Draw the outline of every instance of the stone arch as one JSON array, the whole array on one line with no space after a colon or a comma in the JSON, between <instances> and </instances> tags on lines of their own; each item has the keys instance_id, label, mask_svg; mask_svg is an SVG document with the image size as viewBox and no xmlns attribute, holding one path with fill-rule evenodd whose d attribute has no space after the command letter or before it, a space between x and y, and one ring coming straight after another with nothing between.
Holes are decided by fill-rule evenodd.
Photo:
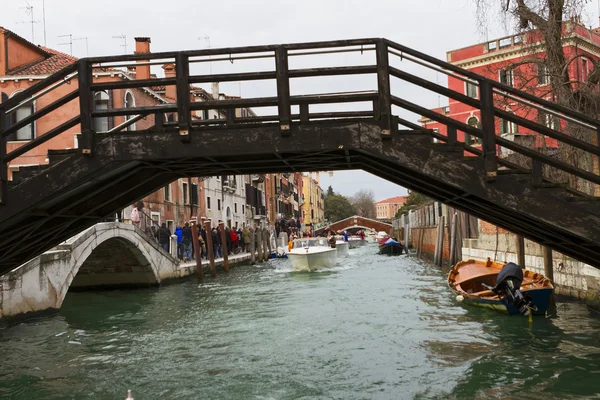
<instances>
[{"instance_id":1,"label":"stone arch","mask_svg":"<svg viewBox=\"0 0 600 400\"><path fill-rule=\"evenodd\" d=\"M70 267L62 286L57 296L57 302L56 309L60 307L71 285L75 282L76 287L105 286L109 284L106 280L99 285L92 285L93 281L84 282L79 278L75 280L80 270L91 267L101 259L101 253L105 253L112 245L120 249L120 254L124 254L128 261L136 260L141 262L141 268L146 271L144 278L145 286L158 285L161 281L160 267L157 257L153 257L152 251L161 252L142 239L133 226L115 223L106 223L97 225L82 234L69 244L71 248ZM120 281L116 281L112 286L118 286ZM126 285L130 286L136 282L130 282Z\"/></svg>"}]
</instances>

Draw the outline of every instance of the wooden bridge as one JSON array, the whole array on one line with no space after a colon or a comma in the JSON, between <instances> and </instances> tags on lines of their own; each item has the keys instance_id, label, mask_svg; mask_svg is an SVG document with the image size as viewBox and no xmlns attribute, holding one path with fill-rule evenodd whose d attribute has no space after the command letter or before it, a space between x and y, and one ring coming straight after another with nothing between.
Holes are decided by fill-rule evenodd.
<instances>
[{"instance_id":1,"label":"wooden bridge","mask_svg":"<svg viewBox=\"0 0 600 400\"><path fill-rule=\"evenodd\" d=\"M548 114L589 131L595 140L600 127L598 120L483 77L385 39L362 39L354 40L100 57L83 59L0 104L0 273L5 273L178 177L325 170L361 169L431 197L600 268L600 204L597 197L549 180L546 170L553 169L593 185L600 184L598 171L585 170L495 134L495 118L502 118L581 151L597 160L600 147L511 113L496 104L502 98ZM94 110L94 95L97 91L149 87L158 85L176 86L177 102L152 106ZM80 126L79 149L50 152L50 164L28 170L8 182L7 175L8 163L71 128ZM189 85L213 82L252 82L262 97L191 102ZM481 110L481 126L477 128L439 114L420 104L414 90L450 98ZM79 101L79 114L67 121L56 116L54 129L7 153L6 137L42 118L52 118L69 101ZM143 65L158 65L175 63L176 77L95 83L93 77L96 72ZM476 99L439 85L425 78L435 72L447 74L479 87ZM19 108L56 89L66 94L20 121L9 117ZM423 129L412 121L415 113L447 125L448 136ZM93 119L127 115L128 120L107 132L94 132ZM206 63L236 67L237 71L196 75L189 70ZM154 118L154 127L145 131L125 130L141 118ZM201 119L198 110L226 110L226 119ZM481 147L458 141L457 130L480 139ZM234 110L251 107L258 111L258 116L237 116ZM499 156L504 148L526 162L516 162ZM320 93L315 87L340 88L336 92Z\"/></svg>"}]
</instances>

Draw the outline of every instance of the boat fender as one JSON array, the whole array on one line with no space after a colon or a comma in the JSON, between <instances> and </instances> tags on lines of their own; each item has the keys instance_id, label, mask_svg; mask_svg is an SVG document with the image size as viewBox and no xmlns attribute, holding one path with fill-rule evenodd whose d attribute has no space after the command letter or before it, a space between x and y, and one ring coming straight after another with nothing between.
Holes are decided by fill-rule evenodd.
<instances>
[{"instance_id":1,"label":"boat fender","mask_svg":"<svg viewBox=\"0 0 600 400\"><path fill-rule=\"evenodd\" d=\"M456 297L456 301L461 302L465 299L464 298L462 295L457 295Z\"/></svg>"}]
</instances>

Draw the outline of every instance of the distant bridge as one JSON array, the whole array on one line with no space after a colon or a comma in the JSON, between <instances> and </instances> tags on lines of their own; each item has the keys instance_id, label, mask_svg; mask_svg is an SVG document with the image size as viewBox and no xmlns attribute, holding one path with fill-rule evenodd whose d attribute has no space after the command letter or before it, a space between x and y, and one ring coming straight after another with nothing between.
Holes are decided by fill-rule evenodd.
<instances>
[{"instance_id":1,"label":"distant bridge","mask_svg":"<svg viewBox=\"0 0 600 400\"><path fill-rule=\"evenodd\" d=\"M322 232L328 230L332 230L337 232L344 231L351 231L349 232L368 229L372 229L378 232L383 231L389 234L392 229L392 224L387 223L355 215L351 217L335 222L326 227L317 230L316 232Z\"/></svg>"}]
</instances>

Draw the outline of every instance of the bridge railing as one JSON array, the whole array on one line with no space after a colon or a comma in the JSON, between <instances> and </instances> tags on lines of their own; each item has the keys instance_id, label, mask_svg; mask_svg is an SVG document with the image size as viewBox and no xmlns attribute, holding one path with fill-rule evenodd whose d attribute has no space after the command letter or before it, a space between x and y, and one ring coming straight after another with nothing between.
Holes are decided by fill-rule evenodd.
<instances>
[{"instance_id":1,"label":"bridge railing","mask_svg":"<svg viewBox=\"0 0 600 400\"><path fill-rule=\"evenodd\" d=\"M66 132L80 134L77 144L83 154L93 156L96 133L115 133L130 128L142 119L156 131L177 131L184 142L190 141L190 136L204 129L220 129L252 127L277 124L283 137L294 133L294 125L334 119L348 121L368 120L379 125L384 141L402 126L429 134L436 140L464 150L467 154L484 160L485 176L490 180L507 171L531 174L535 184L547 184L549 167L594 185L600 185L600 177L596 168L577 166L536 147L529 147L496 134L499 117L576 150L596 161L600 153L597 143L600 121L528 93L486 78L443 61L385 39L359 39L353 40L229 48L85 58L14 96L0 106L0 204L5 204L8 164L26 153L44 151L53 145L49 141ZM474 126L432 110L404 93L395 91L397 80L462 104L477 111L481 121ZM214 98L198 85L215 82L244 83L253 87L260 96L252 98ZM556 118L560 121L551 126L515 114L502 107L506 100ZM476 95L445 87L419 75L431 76L432 71L476 87ZM9 144L7 139L32 124L50 127L31 140ZM129 104L124 101L125 93L132 90L143 90L157 99L154 104ZM446 127L445 133L424 129L401 112L410 112L437 122ZM166 72L164 78L135 79L130 70L163 66ZM584 139L564 132L567 125L579 127L590 139ZM16 117L17 110L35 103L35 111L21 120ZM504 155L503 148L526 159L526 163ZM114 93L109 104L103 103L102 92ZM243 109L262 110L258 113L239 113ZM212 73L213 64L227 72ZM412 73L414 66L424 69L426 73ZM331 86L339 89L325 93L322 88ZM576 188L570 188L572 193L583 196ZM478 143L471 143L466 137L477 138ZM99 124L95 122L110 120L112 124ZM203 101L194 101L198 93Z\"/></svg>"}]
</instances>

